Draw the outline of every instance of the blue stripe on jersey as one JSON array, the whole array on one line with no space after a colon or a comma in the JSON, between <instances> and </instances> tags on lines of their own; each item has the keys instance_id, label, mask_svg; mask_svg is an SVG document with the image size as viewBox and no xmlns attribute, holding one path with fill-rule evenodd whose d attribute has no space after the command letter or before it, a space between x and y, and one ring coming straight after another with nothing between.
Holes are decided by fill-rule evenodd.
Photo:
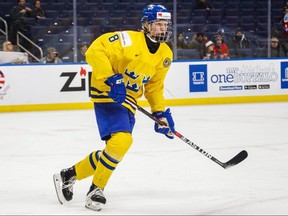
<instances>
[{"instance_id":1,"label":"blue stripe on jersey","mask_svg":"<svg viewBox=\"0 0 288 216\"><path fill-rule=\"evenodd\" d=\"M100 94L104 92L102 91L101 91L98 89L94 87L90 87L90 91L94 91Z\"/></svg>"},{"instance_id":2,"label":"blue stripe on jersey","mask_svg":"<svg viewBox=\"0 0 288 216\"><path fill-rule=\"evenodd\" d=\"M108 98L112 99L110 97L102 95L92 95L91 93L90 97L93 98L99 98L97 99L102 98Z\"/></svg>"},{"instance_id":3,"label":"blue stripe on jersey","mask_svg":"<svg viewBox=\"0 0 288 216\"><path fill-rule=\"evenodd\" d=\"M126 96L127 98L128 99L132 101L136 104L137 104L136 100L131 96L127 94Z\"/></svg>"},{"instance_id":4,"label":"blue stripe on jersey","mask_svg":"<svg viewBox=\"0 0 288 216\"><path fill-rule=\"evenodd\" d=\"M124 101L123 104L129 107L126 107L132 111L133 109L136 113L136 109L134 105L133 107L129 102Z\"/></svg>"},{"instance_id":5,"label":"blue stripe on jersey","mask_svg":"<svg viewBox=\"0 0 288 216\"><path fill-rule=\"evenodd\" d=\"M98 90L100 89L98 89L94 87L90 87L90 95L88 95L92 98L97 98L95 99L99 98L97 99L102 98L109 98L106 94L106 96L102 94L105 92Z\"/></svg>"}]
</instances>

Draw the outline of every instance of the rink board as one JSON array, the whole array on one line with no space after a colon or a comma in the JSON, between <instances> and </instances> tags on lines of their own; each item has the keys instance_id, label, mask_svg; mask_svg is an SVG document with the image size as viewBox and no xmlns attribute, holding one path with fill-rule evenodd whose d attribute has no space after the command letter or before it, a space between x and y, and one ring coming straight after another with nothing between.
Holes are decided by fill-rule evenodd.
<instances>
[{"instance_id":1,"label":"rink board","mask_svg":"<svg viewBox=\"0 0 288 216\"><path fill-rule=\"evenodd\" d=\"M168 74L165 83L165 92L166 104L170 106L176 105L211 104L238 103L265 102L271 102L288 101L288 61L285 59L252 59L248 60L205 61L174 61ZM25 65L0 65L0 112L21 111L52 110L85 109L90 109L94 105L90 102L89 95L89 83L91 76L91 67L86 64L29 64ZM148 106L146 99L142 98L139 103L143 106Z\"/></svg>"}]
</instances>

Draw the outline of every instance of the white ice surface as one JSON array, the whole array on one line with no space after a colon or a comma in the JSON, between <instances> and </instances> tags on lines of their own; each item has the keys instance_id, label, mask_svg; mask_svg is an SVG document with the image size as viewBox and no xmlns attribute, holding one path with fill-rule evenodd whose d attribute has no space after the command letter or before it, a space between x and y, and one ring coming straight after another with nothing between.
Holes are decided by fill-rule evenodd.
<instances>
[{"instance_id":1,"label":"white ice surface","mask_svg":"<svg viewBox=\"0 0 288 216\"><path fill-rule=\"evenodd\" d=\"M242 150L247 150L249 155L247 159L235 166L226 170L211 160L207 158L178 138L171 140L160 134L155 133L153 127L153 121L139 111L136 116L136 125L134 131L134 143L125 157L115 170L104 191L107 199L107 203L101 212L95 212L84 208L85 197L91 183L91 178L76 182L74 189L74 199L69 203L62 205L58 203L52 179L53 174L76 163L94 150L103 148L104 144L100 139L95 121L93 110L6 113L0 113L0 215L57 215L61 214L70 215L169 215L288 215L288 103L260 103L251 104L192 106L171 107L176 126L176 130L219 160L225 162Z\"/></svg>"}]
</instances>

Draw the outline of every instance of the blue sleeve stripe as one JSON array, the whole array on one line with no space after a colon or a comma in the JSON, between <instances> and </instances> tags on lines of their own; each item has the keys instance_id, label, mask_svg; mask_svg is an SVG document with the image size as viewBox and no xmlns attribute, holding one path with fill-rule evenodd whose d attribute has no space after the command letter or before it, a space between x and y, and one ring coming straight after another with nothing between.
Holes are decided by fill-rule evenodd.
<instances>
[{"instance_id":1,"label":"blue sleeve stripe","mask_svg":"<svg viewBox=\"0 0 288 216\"><path fill-rule=\"evenodd\" d=\"M98 89L94 87L90 87L90 91L92 91L96 92L100 94L104 92L102 91L101 91Z\"/></svg>"},{"instance_id":2,"label":"blue sleeve stripe","mask_svg":"<svg viewBox=\"0 0 288 216\"><path fill-rule=\"evenodd\" d=\"M110 97L101 95L90 95L91 98L109 98L112 99Z\"/></svg>"}]
</instances>

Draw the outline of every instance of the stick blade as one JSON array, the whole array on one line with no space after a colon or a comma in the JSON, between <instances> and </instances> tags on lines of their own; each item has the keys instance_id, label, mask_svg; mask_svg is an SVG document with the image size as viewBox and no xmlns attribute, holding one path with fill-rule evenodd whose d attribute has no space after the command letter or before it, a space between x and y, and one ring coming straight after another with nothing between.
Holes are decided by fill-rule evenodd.
<instances>
[{"instance_id":1,"label":"stick blade","mask_svg":"<svg viewBox=\"0 0 288 216\"><path fill-rule=\"evenodd\" d=\"M241 162L248 157L248 152L245 150L243 150L234 157L230 160L225 163L224 164L224 168L227 169L231 167L236 165Z\"/></svg>"}]
</instances>

